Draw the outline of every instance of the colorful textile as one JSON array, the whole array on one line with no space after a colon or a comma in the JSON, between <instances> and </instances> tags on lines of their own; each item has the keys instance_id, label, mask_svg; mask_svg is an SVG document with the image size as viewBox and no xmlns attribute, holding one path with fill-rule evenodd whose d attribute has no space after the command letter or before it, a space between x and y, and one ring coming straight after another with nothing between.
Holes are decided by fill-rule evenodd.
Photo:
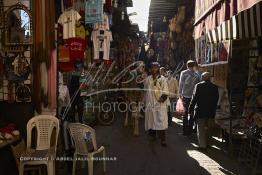
<instances>
[{"instance_id":1,"label":"colorful textile","mask_svg":"<svg viewBox=\"0 0 262 175\"><path fill-rule=\"evenodd\" d=\"M86 41L85 39L78 37L74 38L71 38L66 41L67 46L68 44L69 50L69 55L70 59L69 62L59 64L62 71L66 72L71 71L73 71L75 68L74 64L77 59L82 60L84 60L85 57Z\"/></svg>"},{"instance_id":2,"label":"colorful textile","mask_svg":"<svg viewBox=\"0 0 262 175\"><path fill-rule=\"evenodd\" d=\"M79 37L85 39L87 33L86 32L85 27L81 24L76 24L76 30L75 28L76 32L76 37Z\"/></svg>"},{"instance_id":3,"label":"colorful textile","mask_svg":"<svg viewBox=\"0 0 262 175\"><path fill-rule=\"evenodd\" d=\"M107 14L104 14L103 16L103 20L100 22L95 23L94 26L94 30L109 30L109 18Z\"/></svg>"},{"instance_id":4,"label":"colorful textile","mask_svg":"<svg viewBox=\"0 0 262 175\"><path fill-rule=\"evenodd\" d=\"M103 0L86 0L85 7L85 23L87 24L91 24L102 21L103 17Z\"/></svg>"},{"instance_id":5,"label":"colorful textile","mask_svg":"<svg viewBox=\"0 0 262 175\"><path fill-rule=\"evenodd\" d=\"M76 23L81 17L78 12L72 9L73 10L66 11L59 17L58 24L59 22L62 26L63 24L63 39L67 39L71 38L76 37L76 33L75 28Z\"/></svg>"},{"instance_id":6,"label":"colorful textile","mask_svg":"<svg viewBox=\"0 0 262 175\"><path fill-rule=\"evenodd\" d=\"M93 42L94 50L94 60L98 60L101 59L105 60L109 60L110 48L110 42L113 40L111 31L100 30L96 30L92 32L92 34L91 38Z\"/></svg>"}]
</instances>

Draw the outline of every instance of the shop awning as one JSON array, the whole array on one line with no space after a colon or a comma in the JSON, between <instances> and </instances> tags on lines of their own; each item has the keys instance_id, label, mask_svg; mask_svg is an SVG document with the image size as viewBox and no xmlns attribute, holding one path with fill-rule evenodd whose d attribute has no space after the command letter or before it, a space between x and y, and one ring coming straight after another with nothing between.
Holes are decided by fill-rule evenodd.
<instances>
[{"instance_id":1,"label":"shop awning","mask_svg":"<svg viewBox=\"0 0 262 175\"><path fill-rule=\"evenodd\" d=\"M238 14L230 18L229 20L225 21L220 25L214 29L207 32L208 38L211 43L214 43L226 40L236 39L253 38L262 36L262 2L261 2L251 7L251 8L241 12Z\"/></svg>"},{"instance_id":2,"label":"shop awning","mask_svg":"<svg viewBox=\"0 0 262 175\"><path fill-rule=\"evenodd\" d=\"M194 38L197 39L203 35L207 34L211 42L215 42L227 39L233 39L261 36L261 6L262 0L209 0L196 0L195 19L195 23Z\"/></svg>"}]
</instances>

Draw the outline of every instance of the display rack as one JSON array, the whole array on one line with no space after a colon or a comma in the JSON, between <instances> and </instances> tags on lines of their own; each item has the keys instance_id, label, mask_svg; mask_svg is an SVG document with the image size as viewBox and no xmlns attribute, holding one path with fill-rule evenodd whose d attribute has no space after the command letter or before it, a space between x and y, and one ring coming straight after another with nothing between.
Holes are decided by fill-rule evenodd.
<instances>
[{"instance_id":1,"label":"display rack","mask_svg":"<svg viewBox=\"0 0 262 175\"><path fill-rule=\"evenodd\" d=\"M229 152L232 156L234 150L239 150L239 147L233 147L233 141L237 139L244 140L248 137L246 134L249 130L249 126L246 121L247 117L243 115L246 109L248 108L254 112L260 111L262 110L255 106L245 106L246 102L246 89L258 87L260 85L254 85L250 86L249 79L250 72L252 72L249 63L250 59L259 58L258 48L259 48L257 40L248 40L246 41L234 41L232 49L232 57L229 61L228 70L227 86L228 92L228 96L230 108L230 112L228 117L220 119L217 123L222 129L224 138L228 141ZM241 50L237 49L240 47L243 47L244 44L246 46Z\"/></svg>"},{"instance_id":2,"label":"display rack","mask_svg":"<svg viewBox=\"0 0 262 175\"><path fill-rule=\"evenodd\" d=\"M4 70L1 70L0 79L0 101L7 101L11 103L16 102L31 102L31 97L26 100L21 100L17 97L16 92L17 88L22 85L23 86L27 87L27 88L31 94L31 72L29 75L26 79L21 80L17 81L9 77L11 70L9 69L14 69L13 65L12 65L14 60L15 60L18 56L20 61L21 60L21 56L24 58L29 65L31 71L32 70L32 66L31 62L32 52L31 45L26 44L12 45L6 45L2 42L0 44L0 62L2 63L1 68ZM5 31L5 8L13 7L15 6L4 6L3 1L4 0L0 0L0 37L3 42L3 39ZM17 69L20 69L19 64L18 65ZM8 69L7 67L8 64Z\"/></svg>"},{"instance_id":3,"label":"display rack","mask_svg":"<svg viewBox=\"0 0 262 175\"><path fill-rule=\"evenodd\" d=\"M261 157L262 139L260 138L254 137L250 137L246 140L244 140L240 150L240 155L239 153L238 161L244 165L252 169L252 175L255 174L253 175L257 174L262 173L262 168L258 166L261 165Z\"/></svg>"}]
</instances>

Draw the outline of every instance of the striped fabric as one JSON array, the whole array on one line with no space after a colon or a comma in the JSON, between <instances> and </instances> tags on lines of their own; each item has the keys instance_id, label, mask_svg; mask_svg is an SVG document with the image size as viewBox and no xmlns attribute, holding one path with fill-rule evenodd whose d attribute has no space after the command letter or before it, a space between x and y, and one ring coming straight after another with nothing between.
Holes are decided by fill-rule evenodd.
<instances>
[{"instance_id":1,"label":"striped fabric","mask_svg":"<svg viewBox=\"0 0 262 175\"><path fill-rule=\"evenodd\" d=\"M219 26L212 30L207 33L208 38L211 43L216 43L221 41L235 39L254 38L262 36L262 2L255 4L252 8L251 8L240 13L232 17L231 19L224 22Z\"/></svg>"}]
</instances>

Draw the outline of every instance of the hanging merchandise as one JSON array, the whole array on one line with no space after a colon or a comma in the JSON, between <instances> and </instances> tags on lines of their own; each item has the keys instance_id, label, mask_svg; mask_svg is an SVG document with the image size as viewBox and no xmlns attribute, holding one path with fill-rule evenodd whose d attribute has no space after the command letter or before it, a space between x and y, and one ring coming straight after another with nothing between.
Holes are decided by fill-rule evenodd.
<instances>
[{"instance_id":1,"label":"hanging merchandise","mask_svg":"<svg viewBox=\"0 0 262 175\"><path fill-rule=\"evenodd\" d=\"M94 26L94 30L109 30L109 18L107 14L103 14L103 20L100 22L95 23Z\"/></svg>"},{"instance_id":2,"label":"hanging merchandise","mask_svg":"<svg viewBox=\"0 0 262 175\"><path fill-rule=\"evenodd\" d=\"M112 0L106 0L104 6L104 11L108 13L112 13Z\"/></svg>"},{"instance_id":3,"label":"hanging merchandise","mask_svg":"<svg viewBox=\"0 0 262 175\"><path fill-rule=\"evenodd\" d=\"M103 2L105 1L101 0L86 0L85 5L85 23L88 24L92 24L97 22L101 22L103 18Z\"/></svg>"},{"instance_id":4,"label":"hanging merchandise","mask_svg":"<svg viewBox=\"0 0 262 175\"><path fill-rule=\"evenodd\" d=\"M112 35L111 31L105 30L94 30L92 33L91 40L93 41L94 53L94 60L98 60L101 59L105 60L109 60L110 48L111 41L113 41Z\"/></svg>"},{"instance_id":5,"label":"hanging merchandise","mask_svg":"<svg viewBox=\"0 0 262 175\"><path fill-rule=\"evenodd\" d=\"M23 57L16 57L12 64L14 67L14 73L15 75L20 77L24 77L24 79L27 79L30 73L30 69L29 65L30 66L26 58L22 56Z\"/></svg>"},{"instance_id":6,"label":"hanging merchandise","mask_svg":"<svg viewBox=\"0 0 262 175\"><path fill-rule=\"evenodd\" d=\"M76 59L84 60L82 59L84 59L84 55L86 46L86 40L82 38L78 37L74 38L72 38L68 40L68 44L70 49L70 60L71 62L73 59L74 63Z\"/></svg>"},{"instance_id":7,"label":"hanging merchandise","mask_svg":"<svg viewBox=\"0 0 262 175\"><path fill-rule=\"evenodd\" d=\"M118 6L118 0L114 0L114 4L113 2L115 8L119 7Z\"/></svg>"},{"instance_id":8,"label":"hanging merchandise","mask_svg":"<svg viewBox=\"0 0 262 175\"><path fill-rule=\"evenodd\" d=\"M75 28L76 32L76 37L80 37L81 38L86 39L86 36L89 34L87 30L86 32L86 30L83 24L82 24L78 21L76 24L76 30Z\"/></svg>"},{"instance_id":9,"label":"hanging merchandise","mask_svg":"<svg viewBox=\"0 0 262 175\"><path fill-rule=\"evenodd\" d=\"M218 60L221 61L228 61L228 59L229 57L231 44L230 41L225 41L218 44L218 55L219 53L218 58Z\"/></svg>"},{"instance_id":10,"label":"hanging merchandise","mask_svg":"<svg viewBox=\"0 0 262 175\"><path fill-rule=\"evenodd\" d=\"M4 61L4 70L6 78L11 81L16 81L16 82L20 81L24 81L27 80L31 72L31 70L30 65L27 59L22 55L16 55L12 56L6 55L8 56L3 57Z\"/></svg>"},{"instance_id":11,"label":"hanging merchandise","mask_svg":"<svg viewBox=\"0 0 262 175\"><path fill-rule=\"evenodd\" d=\"M85 0L75 0L74 4L75 10L77 10L81 16L84 16L85 6Z\"/></svg>"},{"instance_id":12,"label":"hanging merchandise","mask_svg":"<svg viewBox=\"0 0 262 175\"><path fill-rule=\"evenodd\" d=\"M58 47L59 51L59 57L58 62L69 62L70 60L69 49L70 48L64 45L59 45L59 49Z\"/></svg>"},{"instance_id":13,"label":"hanging merchandise","mask_svg":"<svg viewBox=\"0 0 262 175\"><path fill-rule=\"evenodd\" d=\"M16 101L19 102L30 102L31 100L31 92L29 87L27 86L29 85L26 85L22 83L23 84L20 84L17 86L15 94L16 94Z\"/></svg>"},{"instance_id":14,"label":"hanging merchandise","mask_svg":"<svg viewBox=\"0 0 262 175\"><path fill-rule=\"evenodd\" d=\"M178 8L177 19L177 23L180 24L184 22L185 21L186 11L186 7L185 6L181 6Z\"/></svg>"},{"instance_id":15,"label":"hanging merchandise","mask_svg":"<svg viewBox=\"0 0 262 175\"><path fill-rule=\"evenodd\" d=\"M63 13L59 18L58 23L62 25L63 27L63 39L67 39L76 37L76 33L75 28L76 23L81 17L78 12L72 9L70 10L68 10Z\"/></svg>"},{"instance_id":16,"label":"hanging merchandise","mask_svg":"<svg viewBox=\"0 0 262 175\"><path fill-rule=\"evenodd\" d=\"M84 60L85 57L86 41L84 38L76 37L75 38L71 38L67 40L66 45L68 45L69 51L69 60L68 62L60 63L60 67L62 71L68 72L69 71L73 71L75 68L74 64L77 59L82 60Z\"/></svg>"},{"instance_id":17,"label":"hanging merchandise","mask_svg":"<svg viewBox=\"0 0 262 175\"><path fill-rule=\"evenodd\" d=\"M48 100L49 108L52 109L56 109L57 107L57 53L56 49L53 49L50 54L50 66L48 70Z\"/></svg>"}]
</instances>

